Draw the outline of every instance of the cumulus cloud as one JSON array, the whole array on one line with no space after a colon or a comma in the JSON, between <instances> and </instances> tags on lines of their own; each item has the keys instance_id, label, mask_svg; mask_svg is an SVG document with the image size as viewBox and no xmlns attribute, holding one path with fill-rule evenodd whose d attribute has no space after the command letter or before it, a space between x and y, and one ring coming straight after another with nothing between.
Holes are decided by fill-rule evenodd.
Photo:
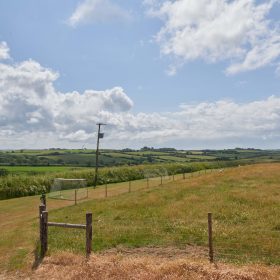
<instances>
[{"instance_id":1,"label":"cumulus cloud","mask_svg":"<svg viewBox=\"0 0 280 280\"><path fill-rule=\"evenodd\" d=\"M9 48L6 42L0 42L0 60L2 60L9 59L10 57L9 52Z\"/></svg>"},{"instance_id":2,"label":"cumulus cloud","mask_svg":"<svg viewBox=\"0 0 280 280\"><path fill-rule=\"evenodd\" d=\"M105 142L112 147L155 145L164 145L180 141L184 148L187 142L192 148L198 143L204 143L204 147L210 147L210 142L231 144L233 139L246 140L248 147L254 141L259 143L270 139L275 143L279 143L280 131L280 97L272 96L264 100L245 103L239 103L229 100L224 100L194 104L181 104L176 112L132 113L133 103L121 87L116 87L102 91L88 90L84 91L60 92L55 88L54 83L59 77L58 73L41 65L37 61L29 60L14 64L0 63L0 139L1 147L49 147L58 143L60 147L77 145L81 146L85 143L94 143L96 136L96 122L107 122Z\"/></svg>"},{"instance_id":3,"label":"cumulus cloud","mask_svg":"<svg viewBox=\"0 0 280 280\"><path fill-rule=\"evenodd\" d=\"M109 0L86 0L79 4L76 9L68 20L69 24L74 27L80 24L85 24L93 22L103 22L119 20L129 20L131 17L130 13L114 3Z\"/></svg>"},{"instance_id":4,"label":"cumulus cloud","mask_svg":"<svg viewBox=\"0 0 280 280\"><path fill-rule=\"evenodd\" d=\"M279 59L280 53L280 36L279 23L269 18L269 13L278 1L268 0L258 3L252 0L237 0L233 1L225 0L176 0L172 1L162 0L145 0L144 3L148 9L148 14L153 17L158 17L163 21L164 25L155 37L160 46L162 54L172 56L176 58L181 62L182 59L186 62L198 59L202 59L209 63L215 63L219 61L228 61L229 65L226 70L226 74L235 74L239 72L252 70L269 65ZM172 72L174 74L175 61Z\"/></svg>"}]
</instances>

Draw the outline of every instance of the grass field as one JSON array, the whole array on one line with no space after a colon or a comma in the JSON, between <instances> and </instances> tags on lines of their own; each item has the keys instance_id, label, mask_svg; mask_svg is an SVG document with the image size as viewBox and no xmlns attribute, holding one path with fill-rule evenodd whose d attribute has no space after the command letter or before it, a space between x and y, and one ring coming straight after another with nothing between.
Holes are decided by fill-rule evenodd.
<instances>
[{"instance_id":1,"label":"grass field","mask_svg":"<svg viewBox=\"0 0 280 280\"><path fill-rule=\"evenodd\" d=\"M78 167L60 166L1 166L1 168L3 168L7 169L10 173L14 174L27 173L31 173L35 174L44 173L61 172L77 170L81 170L82 168L83 167Z\"/></svg>"},{"instance_id":2,"label":"grass field","mask_svg":"<svg viewBox=\"0 0 280 280\"><path fill-rule=\"evenodd\" d=\"M223 171L197 175L184 181L178 174L174 183L170 177L161 187L155 178L147 188L146 180L135 181L132 185L132 192L128 194L128 182L109 185L108 198L104 197L104 187L89 191L89 200L74 206L73 202L54 200L48 200L49 220L54 221L74 223L85 223L85 212L92 212L94 233L93 238L93 248L95 252L101 252L110 248L121 246L130 248L161 247L179 248L186 251L188 247L199 248L202 255L206 259L207 247L207 213L212 211L214 220L214 244L216 260L222 262L280 264L280 176L280 164L260 164L249 166L230 168ZM13 270L28 267L32 264L38 237L38 229L37 218L39 197L34 196L4 201L0 201L0 268ZM57 228L49 228L49 255L62 251L68 251L84 255L84 232L80 230L73 230Z\"/></svg>"}]
</instances>

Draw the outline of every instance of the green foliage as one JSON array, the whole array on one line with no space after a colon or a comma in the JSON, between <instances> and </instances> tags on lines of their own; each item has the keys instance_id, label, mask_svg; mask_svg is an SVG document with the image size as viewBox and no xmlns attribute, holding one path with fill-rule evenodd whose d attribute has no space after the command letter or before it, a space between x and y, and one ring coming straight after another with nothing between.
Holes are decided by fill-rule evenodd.
<instances>
[{"instance_id":1,"label":"green foliage","mask_svg":"<svg viewBox=\"0 0 280 280\"><path fill-rule=\"evenodd\" d=\"M0 169L0 177L2 177L7 176L9 172L8 171L7 169L1 168Z\"/></svg>"},{"instance_id":2,"label":"green foliage","mask_svg":"<svg viewBox=\"0 0 280 280\"><path fill-rule=\"evenodd\" d=\"M99 169L98 186L107 183L115 183L142 179L148 177L157 177L161 176L192 172L205 169L226 167L227 166L234 166L238 164L237 162L207 162L205 163L200 162L196 163L183 163L161 164L130 166L126 166L107 168L108 167ZM53 172L44 174L32 175L28 175L24 174L16 175L11 174L5 177L0 178L0 199L6 199L39 194L50 191L54 178L85 179L87 180L88 187L93 185L94 171L93 169L75 169L63 172Z\"/></svg>"}]
</instances>

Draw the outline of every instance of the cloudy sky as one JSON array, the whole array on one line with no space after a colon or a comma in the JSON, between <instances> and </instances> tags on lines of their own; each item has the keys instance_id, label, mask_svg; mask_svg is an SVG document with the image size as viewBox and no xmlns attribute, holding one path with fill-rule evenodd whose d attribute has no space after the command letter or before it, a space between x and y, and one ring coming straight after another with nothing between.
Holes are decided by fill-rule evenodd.
<instances>
[{"instance_id":1,"label":"cloudy sky","mask_svg":"<svg viewBox=\"0 0 280 280\"><path fill-rule=\"evenodd\" d=\"M66 147L71 148L94 147L96 140L96 123L101 121L109 124L104 128L105 136L102 142L102 148L138 148L145 145L157 147L196 148L230 148L239 147L280 148L280 0L142 0L136 1L114 0L21 0L0 1L0 149Z\"/></svg>"}]
</instances>

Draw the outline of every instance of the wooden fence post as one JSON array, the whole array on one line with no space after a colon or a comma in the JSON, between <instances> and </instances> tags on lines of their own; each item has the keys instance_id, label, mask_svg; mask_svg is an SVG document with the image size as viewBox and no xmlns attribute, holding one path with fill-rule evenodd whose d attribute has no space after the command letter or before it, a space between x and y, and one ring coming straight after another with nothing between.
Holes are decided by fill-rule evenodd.
<instances>
[{"instance_id":1,"label":"wooden fence post","mask_svg":"<svg viewBox=\"0 0 280 280\"><path fill-rule=\"evenodd\" d=\"M91 253L92 247L92 213L86 213L86 256L89 257Z\"/></svg>"},{"instance_id":2,"label":"wooden fence post","mask_svg":"<svg viewBox=\"0 0 280 280\"><path fill-rule=\"evenodd\" d=\"M41 237L40 235L41 241L40 239L41 245L41 257L42 259L45 255L48 249L48 212L46 211L42 211L40 224L41 226Z\"/></svg>"},{"instance_id":3,"label":"wooden fence post","mask_svg":"<svg viewBox=\"0 0 280 280\"><path fill-rule=\"evenodd\" d=\"M131 181L129 181L129 194L131 191Z\"/></svg>"},{"instance_id":4,"label":"wooden fence post","mask_svg":"<svg viewBox=\"0 0 280 280\"><path fill-rule=\"evenodd\" d=\"M108 195L108 191L107 187L108 187L106 182L105 187L105 195L106 199Z\"/></svg>"},{"instance_id":5,"label":"wooden fence post","mask_svg":"<svg viewBox=\"0 0 280 280\"><path fill-rule=\"evenodd\" d=\"M163 182L163 180L162 175L161 177L161 186Z\"/></svg>"},{"instance_id":6,"label":"wooden fence post","mask_svg":"<svg viewBox=\"0 0 280 280\"><path fill-rule=\"evenodd\" d=\"M209 257L210 263L213 263L214 261L213 243L212 234L212 213L208 213L208 237L209 253Z\"/></svg>"},{"instance_id":7,"label":"wooden fence post","mask_svg":"<svg viewBox=\"0 0 280 280\"><path fill-rule=\"evenodd\" d=\"M42 247L42 243L43 229L43 220L42 215L43 211L47 210L46 209L45 205L41 204L39 207L39 233L40 243ZM42 248L41 250L41 256L42 254Z\"/></svg>"}]
</instances>

